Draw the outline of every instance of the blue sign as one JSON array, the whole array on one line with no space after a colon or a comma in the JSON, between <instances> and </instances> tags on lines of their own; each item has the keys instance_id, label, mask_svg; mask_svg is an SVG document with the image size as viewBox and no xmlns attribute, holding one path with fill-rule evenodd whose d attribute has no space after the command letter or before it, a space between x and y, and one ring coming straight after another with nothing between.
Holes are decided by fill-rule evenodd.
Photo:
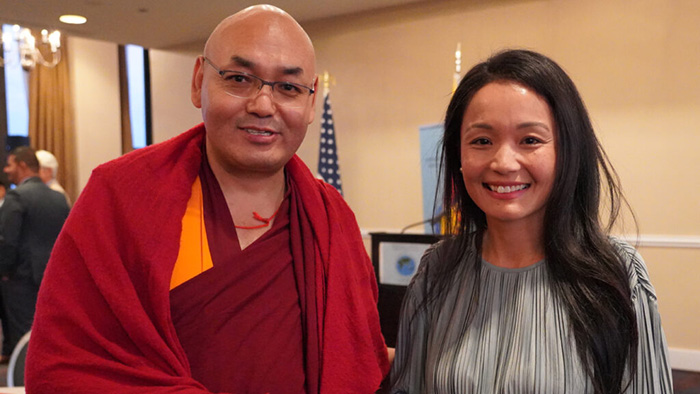
<instances>
[{"instance_id":1,"label":"blue sign","mask_svg":"<svg viewBox=\"0 0 700 394\"><path fill-rule=\"evenodd\" d=\"M440 143L444 132L443 124L432 125L422 126L419 129L421 158L422 186L423 190L423 216L424 220L428 220L441 213L442 209L442 204L441 200L442 196L441 189L442 182L438 177ZM433 227L429 222L425 224L425 234L440 234L439 222Z\"/></svg>"}]
</instances>

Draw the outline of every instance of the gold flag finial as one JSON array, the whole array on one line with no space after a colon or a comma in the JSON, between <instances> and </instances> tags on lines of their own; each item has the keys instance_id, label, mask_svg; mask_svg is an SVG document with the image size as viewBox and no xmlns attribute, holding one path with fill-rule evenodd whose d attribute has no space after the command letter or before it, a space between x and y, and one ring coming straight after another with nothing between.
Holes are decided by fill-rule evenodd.
<instances>
[{"instance_id":1,"label":"gold flag finial","mask_svg":"<svg viewBox=\"0 0 700 394\"><path fill-rule=\"evenodd\" d=\"M329 91L329 89L331 85L335 85L335 77L331 75L328 71L324 71L322 75L322 80L323 84L324 94L325 96Z\"/></svg>"},{"instance_id":2,"label":"gold flag finial","mask_svg":"<svg viewBox=\"0 0 700 394\"><path fill-rule=\"evenodd\" d=\"M447 235L448 224L450 224L450 229L454 231L457 227L459 223L460 219L459 211L453 210L453 215L447 216L446 214L442 214L440 220L440 234ZM461 48L461 43L458 41L457 46L455 53L455 71L453 75L453 80L452 91L453 95L458 86L461 79L461 61L462 57Z\"/></svg>"},{"instance_id":3,"label":"gold flag finial","mask_svg":"<svg viewBox=\"0 0 700 394\"><path fill-rule=\"evenodd\" d=\"M457 44L457 48L455 52L455 72L453 75L453 81L452 92L454 93L455 92L461 78L460 74L461 72L461 60L462 56L461 49L461 44L459 41Z\"/></svg>"}]
</instances>

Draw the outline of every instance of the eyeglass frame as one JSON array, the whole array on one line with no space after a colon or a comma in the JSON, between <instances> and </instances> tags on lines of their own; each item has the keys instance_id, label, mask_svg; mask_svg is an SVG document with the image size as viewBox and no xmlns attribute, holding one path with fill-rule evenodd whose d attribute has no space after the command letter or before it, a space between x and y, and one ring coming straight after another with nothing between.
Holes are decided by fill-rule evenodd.
<instances>
[{"instance_id":1,"label":"eyeglass frame","mask_svg":"<svg viewBox=\"0 0 700 394\"><path fill-rule=\"evenodd\" d=\"M305 85L286 81L267 81L253 74L241 71L222 69L216 66L208 57L201 55L202 59L211 66L222 79L223 81L225 73L233 73L252 78L261 82L261 83L256 92L246 97L237 96L227 91L226 93L233 97L242 98L252 98L261 91L264 86L270 86L271 90L271 96L275 102L275 85L280 84L285 84L308 90L308 97L316 93L316 89L311 88ZM300 108L298 107L290 107L284 104L278 102L279 105L286 106L289 108Z\"/></svg>"}]
</instances>

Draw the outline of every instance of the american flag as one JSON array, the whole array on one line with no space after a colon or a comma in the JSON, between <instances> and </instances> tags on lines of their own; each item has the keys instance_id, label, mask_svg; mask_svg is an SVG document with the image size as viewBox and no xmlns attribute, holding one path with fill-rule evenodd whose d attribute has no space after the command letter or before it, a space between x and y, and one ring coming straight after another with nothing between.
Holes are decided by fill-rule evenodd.
<instances>
[{"instance_id":1,"label":"american flag","mask_svg":"<svg viewBox=\"0 0 700 394\"><path fill-rule=\"evenodd\" d=\"M324 95L324 105L323 114L321 118L321 127L320 144L318 168L319 175L323 180L337 189L342 196L343 193L339 167L334 125L330 103L329 93Z\"/></svg>"}]
</instances>

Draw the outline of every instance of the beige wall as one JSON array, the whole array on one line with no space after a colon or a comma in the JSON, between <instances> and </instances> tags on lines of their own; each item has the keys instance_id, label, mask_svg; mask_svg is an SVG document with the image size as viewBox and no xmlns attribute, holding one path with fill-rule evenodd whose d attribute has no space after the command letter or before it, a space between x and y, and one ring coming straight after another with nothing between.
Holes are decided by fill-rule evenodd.
<instances>
[{"instance_id":1,"label":"beige wall","mask_svg":"<svg viewBox=\"0 0 700 394\"><path fill-rule=\"evenodd\" d=\"M363 229L397 229L422 219L418 126L441 122L450 95L456 43L462 43L463 71L496 50L507 47L529 47L557 59L577 83L606 148L622 179L623 185L637 215L642 236L655 235L682 236L700 240L700 155L695 152L700 144L700 2L694 0L648 1L602 0L492 1L431 1L429 6L422 5L340 19L334 19L306 25L317 49L318 71L329 70L338 81L331 91L345 194ZM78 141L79 184L82 188L93 166L119 155L119 112L116 44L76 39L70 43ZM658 295L669 345L700 354L700 299L694 295L700 285L700 249L642 248ZM189 100L189 83L194 56L151 50L154 140L160 142L194 125L202 119ZM312 170L317 165L319 124L315 121L299 153ZM320 95L317 101L317 118L321 109Z\"/></svg>"},{"instance_id":2,"label":"beige wall","mask_svg":"<svg viewBox=\"0 0 700 394\"><path fill-rule=\"evenodd\" d=\"M109 43L73 37L69 37L69 54L72 97L75 113L74 119L75 125L77 165L77 182L78 190L83 190L93 168L106 161L118 157L121 153L121 129L118 61L117 45Z\"/></svg>"},{"instance_id":3,"label":"beige wall","mask_svg":"<svg viewBox=\"0 0 700 394\"><path fill-rule=\"evenodd\" d=\"M700 350L699 318L698 314L699 308L697 293L700 280L700 260L699 250L683 249L647 248L640 248L640 252L647 262L650 275L659 297L659 302L669 346L679 348Z\"/></svg>"},{"instance_id":4,"label":"beige wall","mask_svg":"<svg viewBox=\"0 0 700 394\"><path fill-rule=\"evenodd\" d=\"M199 110L193 106L190 100L190 82L196 55L189 55L156 50L150 50L149 54L151 70L153 129L153 141L158 142L163 141L179 134L185 130L201 122L202 118Z\"/></svg>"},{"instance_id":5,"label":"beige wall","mask_svg":"<svg viewBox=\"0 0 700 394\"><path fill-rule=\"evenodd\" d=\"M696 153L700 145L700 1L625 1L621 0L551 1L445 1L359 16L322 21L305 25L316 45L319 71L328 70L338 82L331 90L344 189L347 200L356 213L362 229L399 229L422 218L418 126L441 122L450 96L456 44L461 41L463 72L498 49L523 46L552 56L575 79L604 145L622 179L623 187L638 218L641 238L651 235L684 236L700 240L700 154ZM694 295L700 285L700 249L642 248L657 290L669 346L700 351L700 299ZM300 152L311 168L316 168L319 125L314 122Z\"/></svg>"}]
</instances>

